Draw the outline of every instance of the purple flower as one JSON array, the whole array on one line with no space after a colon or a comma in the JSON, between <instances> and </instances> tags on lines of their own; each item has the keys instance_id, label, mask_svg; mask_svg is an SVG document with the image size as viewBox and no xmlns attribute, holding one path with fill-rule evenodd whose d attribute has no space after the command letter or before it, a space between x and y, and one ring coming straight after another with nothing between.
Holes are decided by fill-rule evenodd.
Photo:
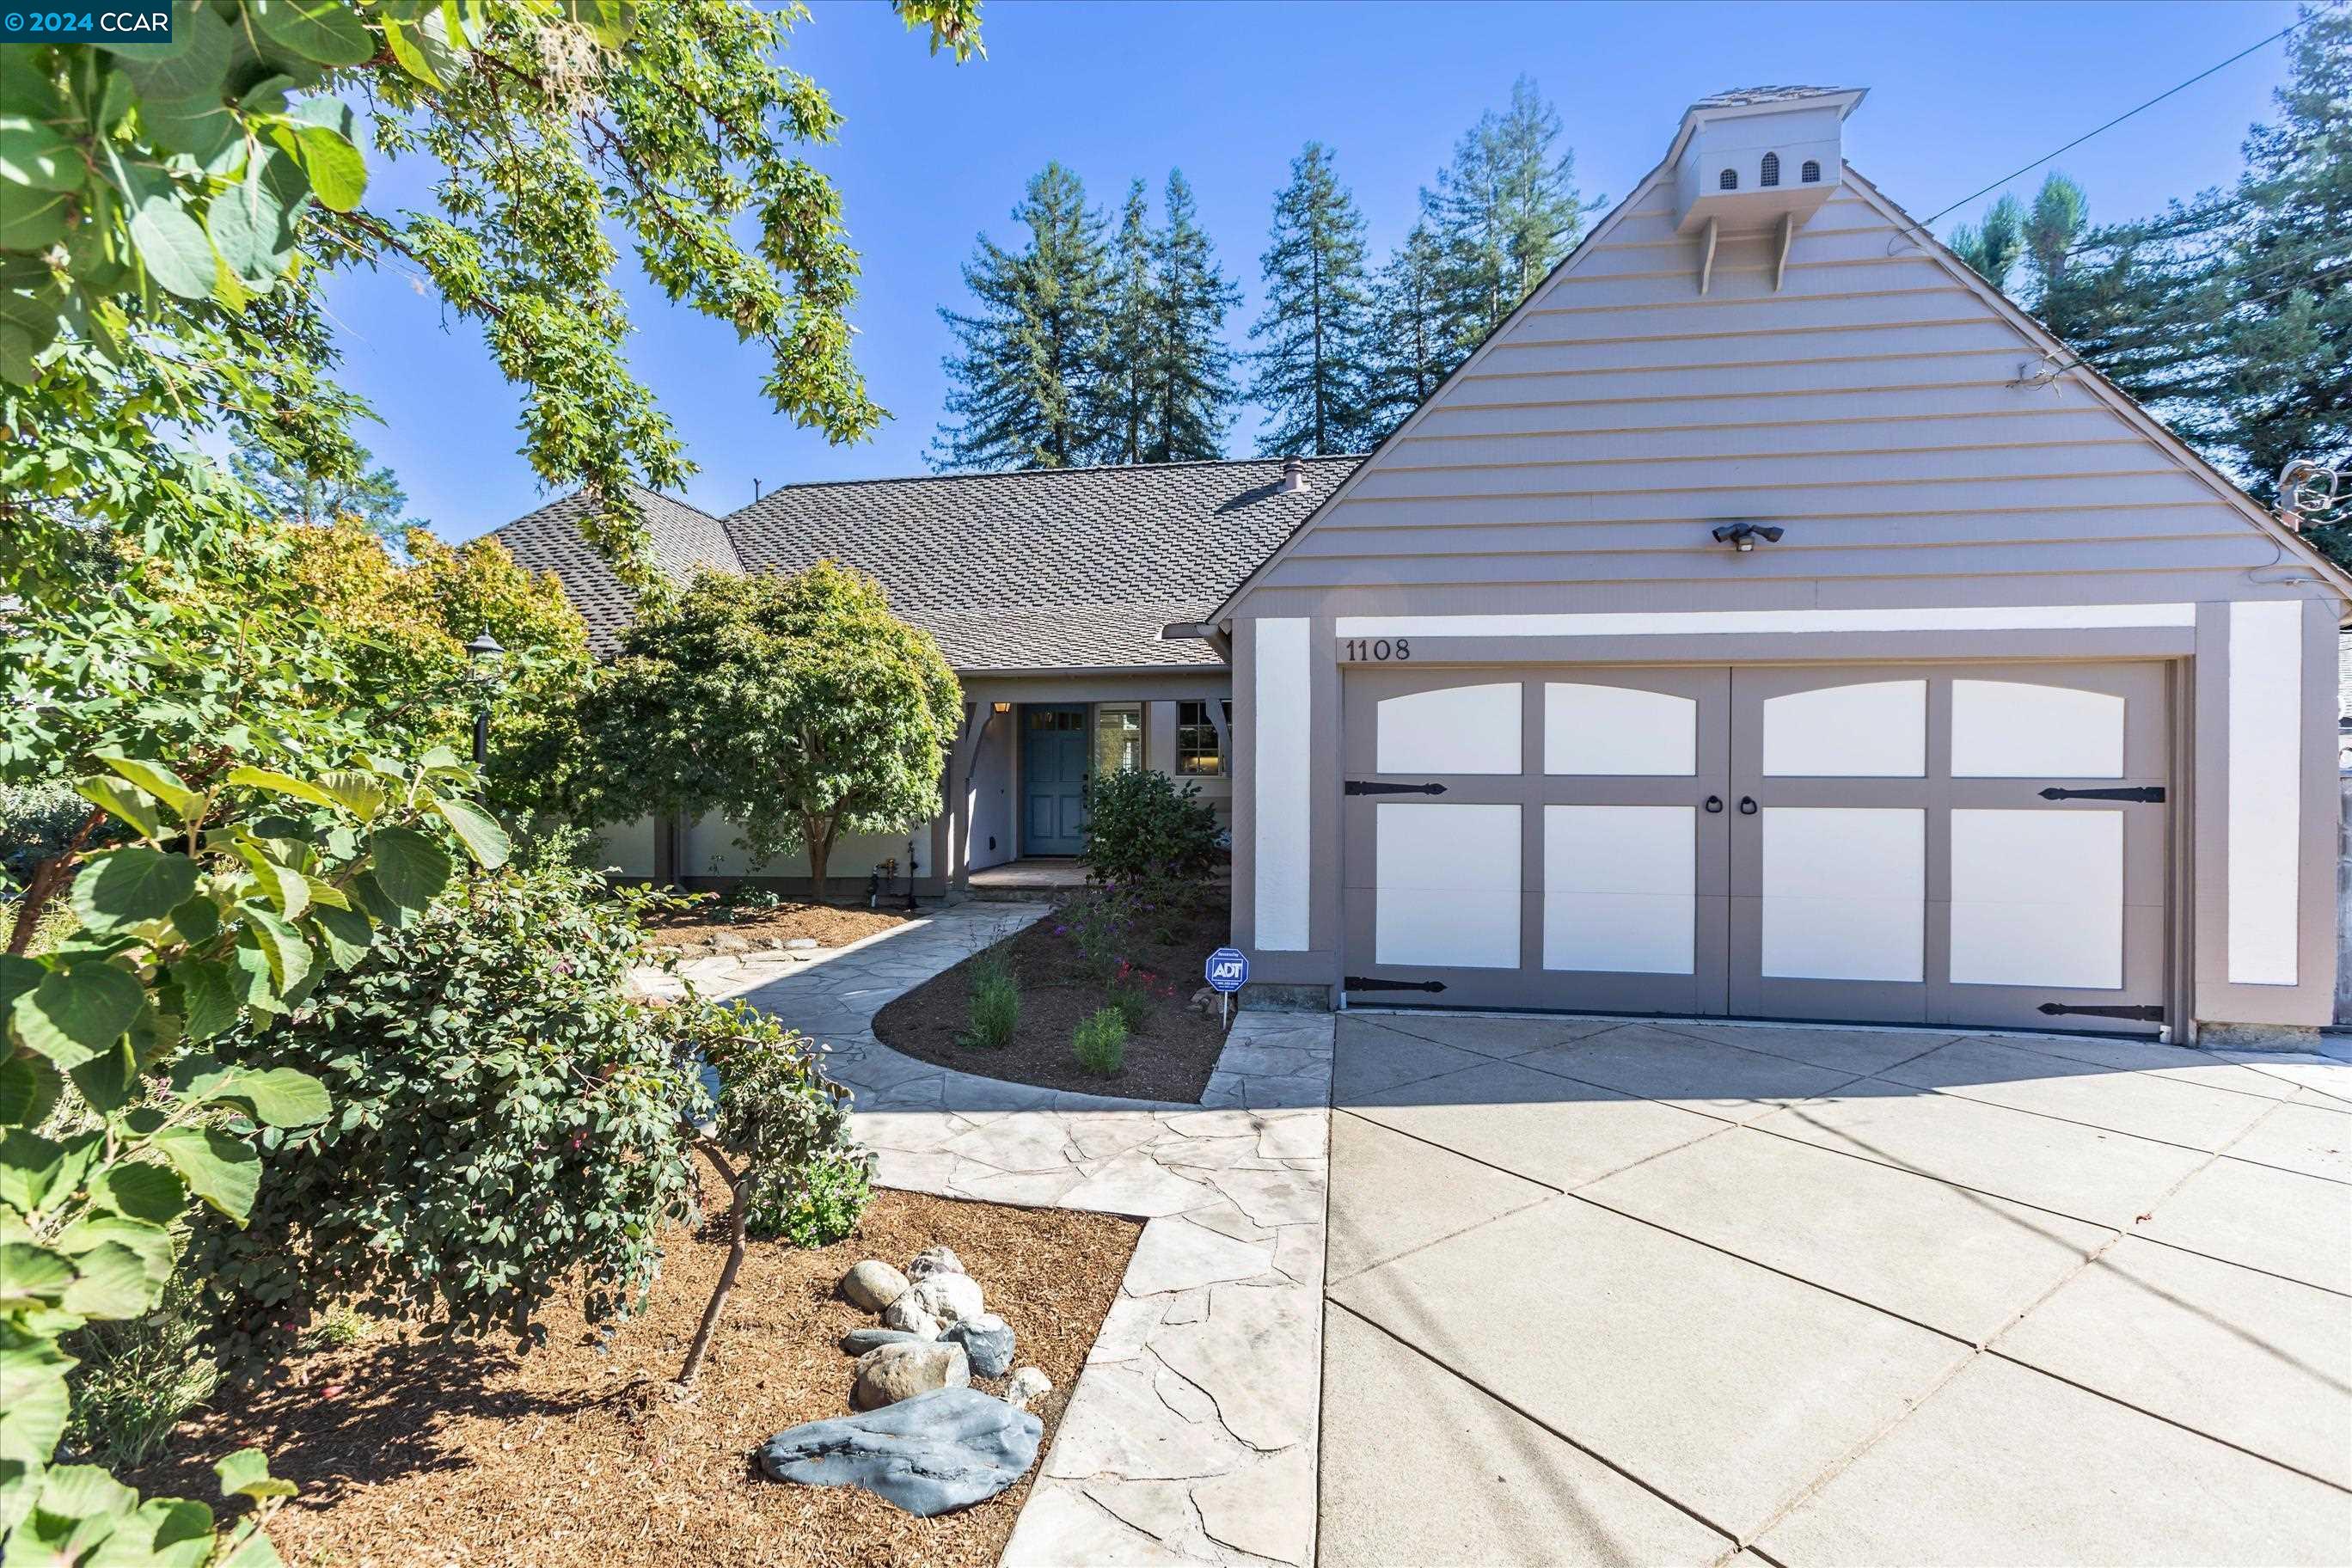
<instances>
[{"instance_id":1,"label":"purple flower","mask_svg":"<svg viewBox=\"0 0 2352 1568\"><path fill-rule=\"evenodd\" d=\"M1066 925L1056 925L1052 934L1057 937L1066 935L1068 929Z\"/></svg>"}]
</instances>

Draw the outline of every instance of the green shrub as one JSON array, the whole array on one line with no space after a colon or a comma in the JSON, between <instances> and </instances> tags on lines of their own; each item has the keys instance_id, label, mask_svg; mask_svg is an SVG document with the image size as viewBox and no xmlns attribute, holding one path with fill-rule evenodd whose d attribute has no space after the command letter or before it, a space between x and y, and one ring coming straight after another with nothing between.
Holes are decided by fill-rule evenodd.
<instances>
[{"instance_id":1,"label":"green shrub","mask_svg":"<svg viewBox=\"0 0 2352 1568\"><path fill-rule=\"evenodd\" d=\"M184 1273L174 1279L157 1310L133 1321L93 1322L66 1338L64 1348L81 1361L70 1377L71 1415L63 1447L113 1468L139 1466L163 1446L176 1426L212 1397L219 1378L213 1361L202 1352L203 1322L192 1312L192 1291Z\"/></svg>"},{"instance_id":2,"label":"green shrub","mask_svg":"<svg viewBox=\"0 0 2352 1568\"><path fill-rule=\"evenodd\" d=\"M730 1251L677 1376L680 1386L691 1388L745 1256L748 1236L762 1226L811 1247L838 1240L854 1227L870 1194L872 1158L849 1138L850 1093L823 1072L823 1047L740 1002L716 1005L690 995L672 1015L673 1032L686 1058L696 1064L698 1092L688 1110L698 1146L730 1190Z\"/></svg>"},{"instance_id":3,"label":"green shrub","mask_svg":"<svg viewBox=\"0 0 2352 1568\"><path fill-rule=\"evenodd\" d=\"M1198 785L1188 782L1180 787L1168 774L1149 770L1097 774L1086 786L1088 835L1079 857L1093 880L1116 885L1155 880L1198 881L1217 863L1219 830L1213 807L1200 798Z\"/></svg>"},{"instance_id":4,"label":"green shrub","mask_svg":"<svg viewBox=\"0 0 2352 1568\"><path fill-rule=\"evenodd\" d=\"M570 864L559 848L504 874L467 879L345 973L331 973L265 1038L243 1029L227 1038L224 1056L306 1070L325 1084L335 1115L315 1127L263 1136L260 1194L246 1227L207 1215L190 1251L224 1358L240 1364L286 1354L315 1311L342 1301L373 1317L409 1312L442 1317L461 1336L501 1331L535 1342L539 1310L561 1289L576 1289L592 1321L626 1310L656 1274L661 1221L691 1210L694 1192L679 1111L691 1092L660 1014L623 994L627 973L646 953L634 903L610 897L596 876Z\"/></svg>"},{"instance_id":5,"label":"green shrub","mask_svg":"<svg viewBox=\"0 0 2352 1568\"><path fill-rule=\"evenodd\" d=\"M970 1046L1001 1048L1009 1042L1017 1026L1020 1008L1019 990L1008 965L996 954L985 954L973 962L969 977L969 1029L959 1042Z\"/></svg>"},{"instance_id":6,"label":"green shrub","mask_svg":"<svg viewBox=\"0 0 2352 1568\"><path fill-rule=\"evenodd\" d=\"M665 1024L678 1051L709 1067L699 1081L709 1103L699 1109L696 1132L728 1153L748 1180L747 1229L753 1236L813 1247L829 1245L853 1229L871 1194L872 1156L848 1136L849 1093L822 1071L824 1047L741 1002L716 1003L694 997L670 1010Z\"/></svg>"},{"instance_id":7,"label":"green shrub","mask_svg":"<svg viewBox=\"0 0 2352 1568\"><path fill-rule=\"evenodd\" d=\"M1074 1033L1074 1053L1081 1067L1104 1078L1117 1074L1123 1066L1125 1040L1129 1029L1118 1006L1105 1006L1079 1023Z\"/></svg>"}]
</instances>

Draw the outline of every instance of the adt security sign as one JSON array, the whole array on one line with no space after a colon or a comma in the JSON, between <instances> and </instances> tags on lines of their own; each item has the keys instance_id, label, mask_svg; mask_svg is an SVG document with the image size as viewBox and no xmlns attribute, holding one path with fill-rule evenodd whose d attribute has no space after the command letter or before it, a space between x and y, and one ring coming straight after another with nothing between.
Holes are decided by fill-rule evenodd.
<instances>
[{"instance_id":1,"label":"adt security sign","mask_svg":"<svg viewBox=\"0 0 2352 1568\"><path fill-rule=\"evenodd\" d=\"M1220 994L1221 1026L1229 1016L1228 1007L1231 996L1247 983L1250 964L1245 954L1233 947L1222 947L1209 955L1205 964L1205 978L1209 985Z\"/></svg>"}]
</instances>

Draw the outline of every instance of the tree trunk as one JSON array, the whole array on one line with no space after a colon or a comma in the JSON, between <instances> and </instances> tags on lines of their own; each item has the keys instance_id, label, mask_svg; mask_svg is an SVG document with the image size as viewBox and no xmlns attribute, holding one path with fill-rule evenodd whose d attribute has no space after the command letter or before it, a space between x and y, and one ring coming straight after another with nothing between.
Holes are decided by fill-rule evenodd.
<instances>
[{"instance_id":1,"label":"tree trunk","mask_svg":"<svg viewBox=\"0 0 2352 1568\"><path fill-rule=\"evenodd\" d=\"M836 830L831 822L811 817L804 819L803 833L812 881L813 900L819 903L825 902L829 858Z\"/></svg>"},{"instance_id":2,"label":"tree trunk","mask_svg":"<svg viewBox=\"0 0 2352 1568\"><path fill-rule=\"evenodd\" d=\"M90 837L105 822L107 814L101 809L93 809L80 825L68 844L58 854L38 862L27 885L5 952L19 956L26 952L50 901L69 885L78 862Z\"/></svg>"},{"instance_id":3,"label":"tree trunk","mask_svg":"<svg viewBox=\"0 0 2352 1568\"><path fill-rule=\"evenodd\" d=\"M680 1390L691 1389L702 1363L725 1302L735 1283L746 1253L747 1204L745 1191L749 1171L739 1176L716 1150L705 1142L698 1145L728 1185L730 1200L730 1247L729 1256L701 1319L677 1380Z\"/></svg>"}]
</instances>

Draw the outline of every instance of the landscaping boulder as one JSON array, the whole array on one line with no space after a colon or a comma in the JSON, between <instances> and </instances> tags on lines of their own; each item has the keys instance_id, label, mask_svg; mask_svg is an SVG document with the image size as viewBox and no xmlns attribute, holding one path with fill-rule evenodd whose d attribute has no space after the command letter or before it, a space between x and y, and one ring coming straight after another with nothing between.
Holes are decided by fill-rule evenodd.
<instances>
[{"instance_id":1,"label":"landscaping boulder","mask_svg":"<svg viewBox=\"0 0 2352 1568\"><path fill-rule=\"evenodd\" d=\"M907 1278L916 1282L939 1274L964 1275L966 1271L957 1256L951 1249L942 1245L926 1249L912 1259L907 1270Z\"/></svg>"},{"instance_id":2,"label":"landscaping boulder","mask_svg":"<svg viewBox=\"0 0 2352 1568\"><path fill-rule=\"evenodd\" d=\"M920 1340L930 1341L938 1338L944 1325L911 1288L892 1300L881 1314L884 1323L890 1328L907 1332Z\"/></svg>"},{"instance_id":3,"label":"landscaping boulder","mask_svg":"<svg viewBox=\"0 0 2352 1568\"><path fill-rule=\"evenodd\" d=\"M812 937L801 936L784 940L781 944L784 949L797 952L814 950L819 946L817 940Z\"/></svg>"},{"instance_id":4,"label":"landscaping boulder","mask_svg":"<svg viewBox=\"0 0 2352 1568\"><path fill-rule=\"evenodd\" d=\"M1037 1416L966 1386L931 1391L865 1414L809 1423L780 1432L757 1452L762 1472L772 1479L820 1486L857 1485L919 1517L930 1517L992 1497L1017 1480L1035 1460L1043 1427Z\"/></svg>"},{"instance_id":5,"label":"landscaping boulder","mask_svg":"<svg viewBox=\"0 0 2352 1568\"><path fill-rule=\"evenodd\" d=\"M992 1377L1003 1375L1010 1368L1014 1352L1014 1333L1003 1319L994 1313L983 1313L959 1320L941 1330L940 1342L961 1346L969 1357L971 1370L980 1375Z\"/></svg>"},{"instance_id":6,"label":"landscaping boulder","mask_svg":"<svg viewBox=\"0 0 2352 1568\"><path fill-rule=\"evenodd\" d=\"M840 1283L841 1294L854 1305L869 1311L881 1311L908 1289L909 1282L907 1277L887 1263L874 1259L866 1259L855 1264L845 1275Z\"/></svg>"},{"instance_id":7,"label":"landscaping boulder","mask_svg":"<svg viewBox=\"0 0 2352 1568\"><path fill-rule=\"evenodd\" d=\"M943 1324L982 1315L985 1311L981 1287L969 1277L960 1274L935 1274L914 1283L907 1295Z\"/></svg>"},{"instance_id":8,"label":"landscaping boulder","mask_svg":"<svg viewBox=\"0 0 2352 1568\"><path fill-rule=\"evenodd\" d=\"M853 1408L862 1411L879 1408L932 1390L969 1385L970 1365L966 1351L956 1345L919 1342L885 1344L861 1355L856 1364L856 1379L852 1394Z\"/></svg>"},{"instance_id":9,"label":"landscaping boulder","mask_svg":"<svg viewBox=\"0 0 2352 1568\"><path fill-rule=\"evenodd\" d=\"M1013 1373L1004 1397L1005 1402L1016 1409L1024 1410L1052 1390L1053 1384L1042 1370L1033 1366L1025 1366Z\"/></svg>"},{"instance_id":10,"label":"landscaping boulder","mask_svg":"<svg viewBox=\"0 0 2352 1568\"><path fill-rule=\"evenodd\" d=\"M904 1342L912 1343L925 1342L922 1336L905 1331L890 1328L865 1327L850 1331L840 1342L841 1349L853 1355L863 1355L886 1344Z\"/></svg>"}]
</instances>

